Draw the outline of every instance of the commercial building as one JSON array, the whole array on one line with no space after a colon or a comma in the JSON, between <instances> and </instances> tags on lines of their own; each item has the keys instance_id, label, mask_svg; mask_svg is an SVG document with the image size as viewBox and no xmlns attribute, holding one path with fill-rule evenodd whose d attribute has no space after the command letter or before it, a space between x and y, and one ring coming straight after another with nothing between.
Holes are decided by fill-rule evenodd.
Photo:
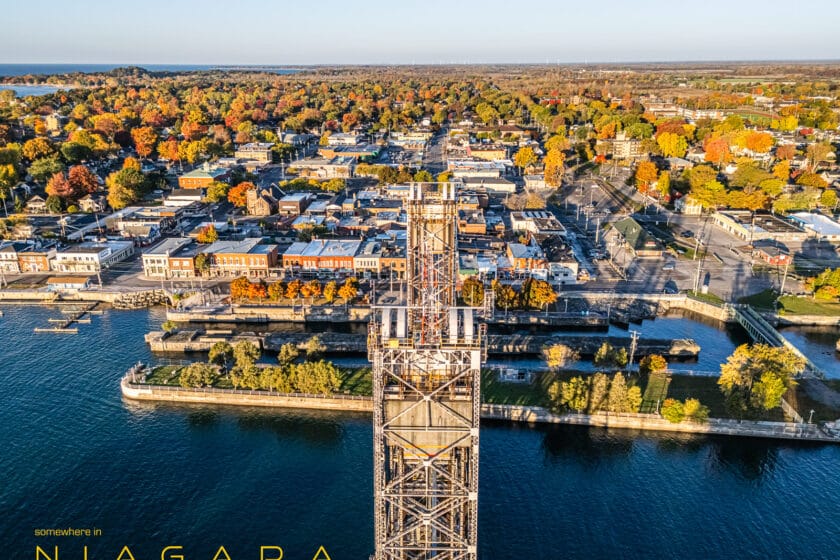
<instances>
[{"instance_id":1,"label":"commercial building","mask_svg":"<svg viewBox=\"0 0 840 560\"><path fill-rule=\"evenodd\" d=\"M301 215L315 196L310 193L292 193L281 198L278 202L278 213L282 215Z\"/></svg>"},{"instance_id":2,"label":"commercial building","mask_svg":"<svg viewBox=\"0 0 840 560\"><path fill-rule=\"evenodd\" d=\"M661 258L664 254L664 246L639 223L632 218L628 217L615 222L605 236L608 242L608 246L613 245L614 251L619 248L628 250L632 256L640 258Z\"/></svg>"},{"instance_id":3,"label":"commercial building","mask_svg":"<svg viewBox=\"0 0 840 560\"><path fill-rule=\"evenodd\" d=\"M355 270L355 258L363 242L359 240L325 240L321 239L308 242L295 242L283 254L283 267L287 269L296 269L308 271L320 271L351 272Z\"/></svg>"},{"instance_id":4,"label":"commercial building","mask_svg":"<svg viewBox=\"0 0 840 560\"><path fill-rule=\"evenodd\" d=\"M173 256L182 253L183 249L191 246L195 249L195 243L193 239L187 237L183 238L168 238L143 252L142 259L144 274L147 278L164 279L187 277L195 276L194 258L189 258L191 265L183 268L179 258L176 269L180 272L176 275L172 274L173 267L171 260ZM190 270L193 274L185 274Z\"/></svg>"},{"instance_id":5,"label":"commercial building","mask_svg":"<svg viewBox=\"0 0 840 560\"><path fill-rule=\"evenodd\" d=\"M202 252L207 255L208 263L208 274L214 276L241 276L264 277L268 276L269 270L276 267L278 263L278 246L274 244L264 244L260 238L247 238L240 241L217 241Z\"/></svg>"},{"instance_id":6,"label":"commercial building","mask_svg":"<svg viewBox=\"0 0 840 560\"><path fill-rule=\"evenodd\" d=\"M219 167L212 167L209 163L205 163L204 165L196 169L178 177L178 183L180 188L184 189L205 188L215 181L226 181L230 175L230 170Z\"/></svg>"},{"instance_id":7,"label":"commercial building","mask_svg":"<svg viewBox=\"0 0 840 560\"><path fill-rule=\"evenodd\" d=\"M840 241L840 223L827 216L818 213L800 212L788 216L791 221L814 237L830 241Z\"/></svg>"},{"instance_id":8,"label":"commercial building","mask_svg":"<svg viewBox=\"0 0 840 560\"><path fill-rule=\"evenodd\" d=\"M106 241L104 242L86 242L56 252L52 265L54 271L69 273L85 273L96 272L106 269L115 264L128 258L134 254L135 250L134 243L129 241Z\"/></svg>"},{"instance_id":9,"label":"commercial building","mask_svg":"<svg viewBox=\"0 0 840 560\"><path fill-rule=\"evenodd\" d=\"M566 237L566 229L552 213L547 211L534 210L526 211L511 212L510 217L512 231L529 232L533 234L553 235L561 237Z\"/></svg>"},{"instance_id":10,"label":"commercial building","mask_svg":"<svg viewBox=\"0 0 840 560\"><path fill-rule=\"evenodd\" d=\"M275 143L269 143L249 143L240 145L235 151L234 155L237 159L241 159L263 163L271 163L272 159L272 148Z\"/></svg>"},{"instance_id":11,"label":"commercial building","mask_svg":"<svg viewBox=\"0 0 840 560\"><path fill-rule=\"evenodd\" d=\"M748 211L720 211L713 215L714 224L731 234L749 243L760 240L768 239L779 241L803 241L810 235L794 225L771 214L763 213L755 213Z\"/></svg>"}]
</instances>

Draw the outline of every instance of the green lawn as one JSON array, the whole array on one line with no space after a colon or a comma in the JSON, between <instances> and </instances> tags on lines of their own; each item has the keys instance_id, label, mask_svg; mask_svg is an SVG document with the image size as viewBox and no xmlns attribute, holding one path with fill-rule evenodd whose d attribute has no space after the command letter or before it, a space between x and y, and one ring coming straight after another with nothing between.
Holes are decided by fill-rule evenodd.
<instances>
[{"instance_id":1,"label":"green lawn","mask_svg":"<svg viewBox=\"0 0 840 560\"><path fill-rule=\"evenodd\" d=\"M372 371L370 367L360 367L362 368L344 369L341 370L342 376L342 383L339 389L339 393L363 396L371 396L373 391L372 386Z\"/></svg>"},{"instance_id":2,"label":"green lawn","mask_svg":"<svg viewBox=\"0 0 840 560\"><path fill-rule=\"evenodd\" d=\"M689 290L688 295L695 299L708 303L719 305L725 304L725 300L715 294L710 292L706 293L690 291Z\"/></svg>"},{"instance_id":3,"label":"green lawn","mask_svg":"<svg viewBox=\"0 0 840 560\"><path fill-rule=\"evenodd\" d=\"M530 383L515 383L498 381L495 372L486 371L482 373L482 401L486 403L499 404L508 404L530 406L548 406L547 389L556 378L563 380L574 376L574 372L564 372L557 375L548 373L536 374L535 379Z\"/></svg>"},{"instance_id":4,"label":"green lawn","mask_svg":"<svg viewBox=\"0 0 840 560\"><path fill-rule=\"evenodd\" d=\"M179 372L182 367L181 365L168 365L166 366L160 366L153 368L151 373L146 377L146 383L156 385L179 385Z\"/></svg>"},{"instance_id":5,"label":"green lawn","mask_svg":"<svg viewBox=\"0 0 840 560\"><path fill-rule=\"evenodd\" d=\"M645 389L643 395L643 400L640 408L640 412L645 413L654 413L657 409L657 405L667 397L670 378L666 372L657 372L648 376Z\"/></svg>"},{"instance_id":6,"label":"green lawn","mask_svg":"<svg viewBox=\"0 0 840 560\"><path fill-rule=\"evenodd\" d=\"M764 310L775 311L775 303L779 293L772 289L767 289L758 293L745 297L739 298L738 303L750 305L759 310Z\"/></svg>"},{"instance_id":7,"label":"green lawn","mask_svg":"<svg viewBox=\"0 0 840 560\"><path fill-rule=\"evenodd\" d=\"M726 409L725 398L717 383L717 377L678 375L672 375L671 383L668 390L668 397L684 401L688 398L696 398L703 404L709 407L710 417L725 418L730 417ZM765 412L755 419L770 421L785 421L781 407Z\"/></svg>"},{"instance_id":8,"label":"green lawn","mask_svg":"<svg viewBox=\"0 0 840 560\"><path fill-rule=\"evenodd\" d=\"M819 301L808 297L783 296L778 299L782 307L780 314L814 315L827 316L840 316L840 303L832 303Z\"/></svg>"}]
</instances>

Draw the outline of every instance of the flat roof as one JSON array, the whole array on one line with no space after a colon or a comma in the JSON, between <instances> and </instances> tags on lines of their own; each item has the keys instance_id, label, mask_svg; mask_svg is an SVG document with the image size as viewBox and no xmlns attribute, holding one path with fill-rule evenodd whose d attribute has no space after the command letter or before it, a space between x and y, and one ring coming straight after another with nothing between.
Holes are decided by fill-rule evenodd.
<instances>
[{"instance_id":1,"label":"flat roof","mask_svg":"<svg viewBox=\"0 0 840 560\"><path fill-rule=\"evenodd\" d=\"M840 236L840 223L822 214L806 212L800 212L790 215L792 219L802 224L804 228L809 229L820 235Z\"/></svg>"},{"instance_id":2,"label":"flat roof","mask_svg":"<svg viewBox=\"0 0 840 560\"><path fill-rule=\"evenodd\" d=\"M166 238L166 239L144 251L144 254L170 256L180 249L193 241L191 238Z\"/></svg>"}]
</instances>

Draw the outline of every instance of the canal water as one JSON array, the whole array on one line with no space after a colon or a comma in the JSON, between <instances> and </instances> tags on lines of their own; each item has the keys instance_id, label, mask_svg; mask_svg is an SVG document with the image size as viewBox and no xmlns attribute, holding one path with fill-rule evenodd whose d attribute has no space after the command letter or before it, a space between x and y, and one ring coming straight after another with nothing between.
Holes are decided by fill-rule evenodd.
<instances>
[{"instance_id":1,"label":"canal water","mask_svg":"<svg viewBox=\"0 0 840 560\"><path fill-rule=\"evenodd\" d=\"M164 546L182 545L186 559L211 559L222 544L233 559L259 559L259 545L281 545L287 559L311 559L322 544L334 560L365 559L372 549L371 421L368 416L337 413L143 405L122 402L118 379L132 362L152 359L141 336L164 321L161 311L106 312L74 335L33 335L31 331L59 313L52 307L4 307L0 325L0 547L9 558L33 558L35 546L60 547L62 560L82 560L82 545L89 545L89 560L115 559L127 544L137 560L159 559ZM542 427L489 423L482 426L479 511L480 557L484 559L556 558L695 559L837 558L840 552L840 446L660 434L572 427ZM730 348L739 341L686 321L705 351L718 345ZM35 537L36 529L99 528L101 537ZM673 335L681 320L651 323Z\"/></svg>"}]
</instances>

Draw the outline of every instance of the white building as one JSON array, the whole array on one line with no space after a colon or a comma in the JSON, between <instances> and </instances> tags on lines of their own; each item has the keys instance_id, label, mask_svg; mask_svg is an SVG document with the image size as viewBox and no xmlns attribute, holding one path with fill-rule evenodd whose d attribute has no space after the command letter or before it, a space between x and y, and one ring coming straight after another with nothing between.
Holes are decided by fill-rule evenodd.
<instances>
[{"instance_id":1,"label":"white building","mask_svg":"<svg viewBox=\"0 0 840 560\"><path fill-rule=\"evenodd\" d=\"M798 212L789 216L792 222L819 239L824 239L830 241L840 241L840 223L823 214L806 212Z\"/></svg>"},{"instance_id":2,"label":"white building","mask_svg":"<svg viewBox=\"0 0 840 560\"><path fill-rule=\"evenodd\" d=\"M82 243L57 252L52 264L54 271L68 273L84 273L97 272L108 268L114 264L124 260L134 254L135 250L134 243L129 241L107 241L103 242L92 242Z\"/></svg>"}]
</instances>

